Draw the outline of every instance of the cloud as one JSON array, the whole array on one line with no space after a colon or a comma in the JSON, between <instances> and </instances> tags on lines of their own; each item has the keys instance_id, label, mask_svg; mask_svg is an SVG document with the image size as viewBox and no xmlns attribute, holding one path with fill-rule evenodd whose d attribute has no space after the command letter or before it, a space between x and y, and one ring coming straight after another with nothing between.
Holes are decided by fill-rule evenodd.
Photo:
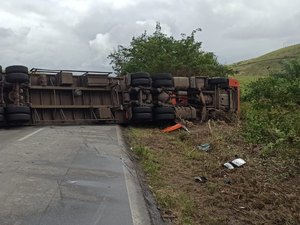
<instances>
[{"instance_id":1,"label":"cloud","mask_svg":"<svg viewBox=\"0 0 300 225\"><path fill-rule=\"evenodd\" d=\"M228 63L245 59L282 47L284 43L292 44L299 43L300 31L300 2L296 0L279 1L279 0L252 1L242 0L154 0L150 1L144 0L41 0L11 0L9 1L0 1L0 64L7 66L13 64L23 64L33 67L103 70L111 70L107 56L118 44L129 45L133 36L139 35L146 30L150 33L154 32L156 21L160 22L164 33L179 38L181 33L189 33L193 30L200 27L203 31L197 34L198 40L202 41L204 50L215 52L221 62Z\"/></svg>"}]
</instances>

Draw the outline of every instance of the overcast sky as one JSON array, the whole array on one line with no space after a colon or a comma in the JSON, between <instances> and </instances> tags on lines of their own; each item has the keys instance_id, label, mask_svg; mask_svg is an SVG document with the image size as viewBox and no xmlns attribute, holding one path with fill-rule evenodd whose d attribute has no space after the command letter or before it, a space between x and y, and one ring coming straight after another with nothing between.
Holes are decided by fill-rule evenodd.
<instances>
[{"instance_id":1,"label":"overcast sky","mask_svg":"<svg viewBox=\"0 0 300 225\"><path fill-rule=\"evenodd\" d=\"M300 43L300 0L294 0L145 0L8 0L0 0L0 65L5 66L16 64L23 64L29 67L59 69L83 69L112 71L107 55L119 44L128 45L132 37L141 34L145 29L150 33L154 31L156 20L161 23L163 32L178 38L181 33L190 33L193 29L202 28L202 32L197 34L197 39L203 42L203 50L214 52L222 63L231 63L257 56L284 46Z\"/></svg>"}]
</instances>

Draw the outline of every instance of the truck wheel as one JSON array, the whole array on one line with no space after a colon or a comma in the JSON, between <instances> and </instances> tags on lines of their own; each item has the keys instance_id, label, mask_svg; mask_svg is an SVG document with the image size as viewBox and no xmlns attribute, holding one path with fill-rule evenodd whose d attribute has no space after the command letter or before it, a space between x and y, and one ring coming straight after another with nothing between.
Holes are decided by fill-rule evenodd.
<instances>
[{"instance_id":1,"label":"truck wheel","mask_svg":"<svg viewBox=\"0 0 300 225\"><path fill-rule=\"evenodd\" d=\"M4 82L3 87L7 89L12 89L13 88L13 84L12 83Z\"/></svg>"},{"instance_id":2,"label":"truck wheel","mask_svg":"<svg viewBox=\"0 0 300 225\"><path fill-rule=\"evenodd\" d=\"M31 115L29 114L8 114L7 116L7 120L10 122L25 122L30 121L31 117Z\"/></svg>"},{"instance_id":3,"label":"truck wheel","mask_svg":"<svg viewBox=\"0 0 300 225\"><path fill-rule=\"evenodd\" d=\"M173 78L171 74L167 73L158 73L160 74L156 74L152 76L152 79L153 81L158 80L163 80L161 79L166 80L172 80Z\"/></svg>"},{"instance_id":4,"label":"truck wheel","mask_svg":"<svg viewBox=\"0 0 300 225\"><path fill-rule=\"evenodd\" d=\"M131 80L142 78L150 78L150 75L148 73L142 72L139 72L135 73L131 73Z\"/></svg>"},{"instance_id":5,"label":"truck wheel","mask_svg":"<svg viewBox=\"0 0 300 225\"><path fill-rule=\"evenodd\" d=\"M5 108L5 112L8 114L30 114L31 112L29 107L25 106L8 106Z\"/></svg>"},{"instance_id":6,"label":"truck wheel","mask_svg":"<svg viewBox=\"0 0 300 225\"><path fill-rule=\"evenodd\" d=\"M152 113L152 109L153 108L144 106L140 106L138 107L134 107L132 110L133 114L138 113Z\"/></svg>"},{"instance_id":7,"label":"truck wheel","mask_svg":"<svg viewBox=\"0 0 300 225\"><path fill-rule=\"evenodd\" d=\"M175 120L176 117L175 114L171 114L167 113L169 114L156 114L155 116L155 120L159 121L163 120L172 121L170 120Z\"/></svg>"},{"instance_id":8,"label":"truck wheel","mask_svg":"<svg viewBox=\"0 0 300 225\"><path fill-rule=\"evenodd\" d=\"M151 82L150 78L138 78L140 79L135 79L131 81L131 86L135 87L140 86L151 86Z\"/></svg>"},{"instance_id":9,"label":"truck wheel","mask_svg":"<svg viewBox=\"0 0 300 225\"><path fill-rule=\"evenodd\" d=\"M174 80L164 79L161 79L153 81L153 87L158 87L156 88L161 87L172 87L174 86L173 81Z\"/></svg>"},{"instance_id":10,"label":"truck wheel","mask_svg":"<svg viewBox=\"0 0 300 225\"><path fill-rule=\"evenodd\" d=\"M133 118L134 121L146 121L144 122L148 121L151 121L153 117L152 114L153 113L134 113L132 118Z\"/></svg>"},{"instance_id":11,"label":"truck wheel","mask_svg":"<svg viewBox=\"0 0 300 225\"><path fill-rule=\"evenodd\" d=\"M24 66L20 65L12 65L14 66L10 66L6 67L5 72L6 74L15 73L21 73L28 74L28 68Z\"/></svg>"},{"instance_id":12,"label":"truck wheel","mask_svg":"<svg viewBox=\"0 0 300 225\"><path fill-rule=\"evenodd\" d=\"M157 114L175 114L175 108L173 107L155 107L154 109L154 113Z\"/></svg>"},{"instance_id":13,"label":"truck wheel","mask_svg":"<svg viewBox=\"0 0 300 225\"><path fill-rule=\"evenodd\" d=\"M5 123L4 109L3 107L0 107L0 126L4 125L3 124L4 121Z\"/></svg>"},{"instance_id":14,"label":"truck wheel","mask_svg":"<svg viewBox=\"0 0 300 225\"><path fill-rule=\"evenodd\" d=\"M6 74L5 78L7 82L12 83L24 83L29 81L29 78L27 74L23 73L10 73Z\"/></svg>"},{"instance_id":15,"label":"truck wheel","mask_svg":"<svg viewBox=\"0 0 300 225\"><path fill-rule=\"evenodd\" d=\"M5 120L4 111L4 108L2 107L0 107L0 123L6 121ZM0 124L0 125L1 125L2 124Z\"/></svg>"}]
</instances>

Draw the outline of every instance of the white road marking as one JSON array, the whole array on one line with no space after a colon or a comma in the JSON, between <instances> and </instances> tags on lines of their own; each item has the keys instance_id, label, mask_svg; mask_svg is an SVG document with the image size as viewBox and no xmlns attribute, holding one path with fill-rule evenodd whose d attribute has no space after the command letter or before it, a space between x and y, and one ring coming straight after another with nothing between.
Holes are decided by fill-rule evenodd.
<instances>
[{"instance_id":1,"label":"white road marking","mask_svg":"<svg viewBox=\"0 0 300 225\"><path fill-rule=\"evenodd\" d=\"M41 128L37 130L19 139L18 140L18 141L22 141L36 134L44 129L45 128Z\"/></svg>"}]
</instances>

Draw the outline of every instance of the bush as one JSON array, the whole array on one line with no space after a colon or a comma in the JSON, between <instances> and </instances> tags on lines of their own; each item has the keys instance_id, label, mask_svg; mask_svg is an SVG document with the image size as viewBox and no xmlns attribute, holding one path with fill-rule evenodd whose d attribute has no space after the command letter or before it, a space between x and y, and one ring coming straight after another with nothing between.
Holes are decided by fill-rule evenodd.
<instances>
[{"instance_id":1,"label":"bush","mask_svg":"<svg viewBox=\"0 0 300 225\"><path fill-rule=\"evenodd\" d=\"M284 144L294 147L300 147L300 62L294 61L284 66L285 70L281 73L277 74L273 74L266 78L260 79L249 84L244 98L248 103L244 113L245 124L244 135L248 141L264 144L272 148Z\"/></svg>"},{"instance_id":2,"label":"bush","mask_svg":"<svg viewBox=\"0 0 300 225\"><path fill-rule=\"evenodd\" d=\"M107 57L111 59L111 63L115 71L120 74L124 74L139 71L146 71L152 74L163 72L171 73L174 76L226 76L232 72L228 67L219 63L216 56L211 52L205 52L202 48L202 42L197 41L195 36L197 32L201 31L201 29L193 30L190 35L182 34L181 39L176 39L172 36L162 33L160 24L157 23L155 32L148 35L146 31L138 37L133 37L130 46L126 47L121 45Z\"/></svg>"}]
</instances>

